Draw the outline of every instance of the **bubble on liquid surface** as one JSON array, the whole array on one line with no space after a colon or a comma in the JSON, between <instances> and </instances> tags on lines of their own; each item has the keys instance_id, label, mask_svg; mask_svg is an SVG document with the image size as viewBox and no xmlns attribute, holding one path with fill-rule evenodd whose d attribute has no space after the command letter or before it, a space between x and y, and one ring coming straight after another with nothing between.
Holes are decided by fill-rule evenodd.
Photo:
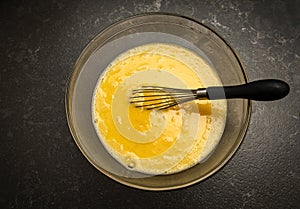
<instances>
[{"instance_id":1,"label":"bubble on liquid surface","mask_svg":"<svg viewBox=\"0 0 300 209\"><path fill-rule=\"evenodd\" d=\"M135 162L129 162L131 163L127 164L127 167L131 169L134 169L135 167Z\"/></svg>"},{"instance_id":2,"label":"bubble on liquid surface","mask_svg":"<svg viewBox=\"0 0 300 209\"><path fill-rule=\"evenodd\" d=\"M136 165L133 159L129 157L127 157L126 160L127 167L130 169L134 169Z\"/></svg>"}]
</instances>

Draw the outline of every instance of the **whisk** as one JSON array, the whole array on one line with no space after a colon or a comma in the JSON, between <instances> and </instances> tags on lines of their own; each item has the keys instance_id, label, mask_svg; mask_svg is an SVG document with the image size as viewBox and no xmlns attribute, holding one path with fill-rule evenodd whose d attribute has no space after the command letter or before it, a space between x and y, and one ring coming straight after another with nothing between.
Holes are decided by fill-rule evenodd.
<instances>
[{"instance_id":1,"label":"whisk","mask_svg":"<svg viewBox=\"0 0 300 209\"><path fill-rule=\"evenodd\" d=\"M177 105L183 103L193 100L199 99L200 100L209 100L226 99L241 98L254 100L261 101L270 101L280 99L286 96L289 92L289 85L285 82L281 80L271 79L266 79L262 80L259 80L240 85L232 86L216 86L204 88L192 89L182 89L165 87L155 86L142 86L138 89L134 89L130 98L130 103L134 105L135 107L147 109L149 110L154 109L160 110L169 108Z\"/></svg>"}]
</instances>

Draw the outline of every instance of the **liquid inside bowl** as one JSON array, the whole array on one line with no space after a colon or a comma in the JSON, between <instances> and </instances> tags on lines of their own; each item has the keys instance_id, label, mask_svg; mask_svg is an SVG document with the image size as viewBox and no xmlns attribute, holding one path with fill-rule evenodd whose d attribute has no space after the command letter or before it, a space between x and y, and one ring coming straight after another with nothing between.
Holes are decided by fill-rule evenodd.
<instances>
[{"instance_id":1,"label":"liquid inside bowl","mask_svg":"<svg viewBox=\"0 0 300 209\"><path fill-rule=\"evenodd\" d=\"M221 82L214 70L202 59L191 51L174 45L157 43L144 45L131 49L118 57L111 63L100 77L95 88L92 107L94 126L102 143L110 154L127 169L155 175L175 173L188 168L200 162L209 155L219 142L224 129L226 118L226 100L217 100L213 101L203 100L196 100L160 111L155 109L151 110L136 107L129 103L131 92L135 89L145 85L164 86L179 88L191 89L215 85L222 86Z\"/></svg>"}]
</instances>

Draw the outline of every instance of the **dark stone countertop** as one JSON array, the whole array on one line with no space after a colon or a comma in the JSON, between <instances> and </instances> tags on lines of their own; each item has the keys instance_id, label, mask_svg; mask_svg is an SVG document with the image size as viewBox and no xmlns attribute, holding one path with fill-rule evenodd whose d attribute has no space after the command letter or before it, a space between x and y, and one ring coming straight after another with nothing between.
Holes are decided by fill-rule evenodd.
<instances>
[{"instance_id":1,"label":"dark stone countertop","mask_svg":"<svg viewBox=\"0 0 300 209\"><path fill-rule=\"evenodd\" d=\"M300 131L300 1L236 1L232 0L220 1L184 1L180 0L118 1L57 0L49 1L4 1L0 3L0 21L1 31L0 36L1 68L0 81L1 91L0 98L1 144L0 149L1 173L0 208L7 208L300 208L300 151L299 147ZM66 81L82 49L97 33L112 23L134 14L157 11L177 13L191 17L202 22L215 30L231 44L244 62L250 80L265 78L276 78L285 80L290 84L291 90L290 94L282 100L266 103L254 102L251 123L245 139L240 148L228 164L217 173L205 181L184 189L162 192L148 192L127 187L111 180L96 170L83 156L73 140L68 128L65 115L64 100Z\"/></svg>"}]
</instances>

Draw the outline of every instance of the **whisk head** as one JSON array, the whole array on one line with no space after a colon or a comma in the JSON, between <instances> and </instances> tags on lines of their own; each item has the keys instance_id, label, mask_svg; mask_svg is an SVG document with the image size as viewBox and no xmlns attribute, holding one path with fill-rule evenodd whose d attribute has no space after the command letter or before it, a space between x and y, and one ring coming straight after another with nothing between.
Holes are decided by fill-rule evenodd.
<instances>
[{"instance_id":1,"label":"whisk head","mask_svg":"<svg viewBox=\"0 0 300 209\"><path fill-rule=\"evenodd\" d=\"M134 105L135 107L142 108L149 110L154 109L160 110L169 108L185 102L197 99L197 95L196 90L186 89L181 89L164 87L154 86L141 86L140 88L136 89L133 90L130 99L130 103Z\"/></svg>"}]
</instances>

